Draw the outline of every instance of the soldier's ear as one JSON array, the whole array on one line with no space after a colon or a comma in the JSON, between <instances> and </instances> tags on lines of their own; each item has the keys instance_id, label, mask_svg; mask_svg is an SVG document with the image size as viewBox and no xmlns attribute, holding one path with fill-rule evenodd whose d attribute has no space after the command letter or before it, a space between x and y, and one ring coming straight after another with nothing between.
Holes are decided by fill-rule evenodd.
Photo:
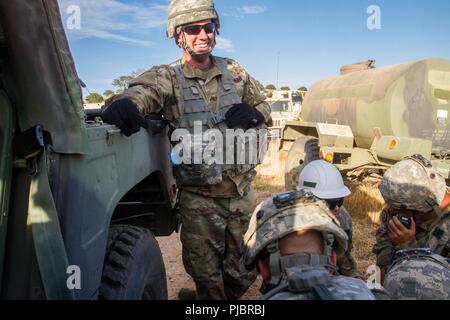
<instances>
[{"instance_id":1,"label":"soldier's ear","mask_svg":"<svg viewBox=\"0 0 450 320\"><path fill-rule=\"evenodd\" d=\"M174 38L175 42L178 47L183 49L184 45L182 37L182 31L178 32L176 32Z\"/></svg>"},{"instance_id":2,"label":"soldier's ear","mask_svg":"<svg viewBox=\"0 0 450 320\"><path fill-rule=\"evenodd\" d=\"M270 265L269 267L268 259L262 259L264 260L258 259L257 262L258 269L262 277L265 282L270 282L271 278Z\"/></svg>"},{"instance_id":3,"label":"soldier's ear","mask_svg":"<svg viewBox=\"0 0 450 320\"><path fill-rule=\"evenodd\" d=\"M445 209L450 206L450 189L448 188L447 187L446 193L444 197L440 206L441 209Z\"/></svg>"}]
</instances>

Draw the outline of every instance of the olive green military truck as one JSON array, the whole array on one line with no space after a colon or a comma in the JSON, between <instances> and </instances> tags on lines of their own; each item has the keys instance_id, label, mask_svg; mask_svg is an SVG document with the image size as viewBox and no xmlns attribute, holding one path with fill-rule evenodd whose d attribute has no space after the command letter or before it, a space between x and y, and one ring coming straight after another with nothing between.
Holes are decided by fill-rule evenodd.
<instances>
[{"instance_id":1,"label":"olive green military truck","mask_svg":"<svg viewBox=\"0 0 450 320\"><path fill-rule=\"evenodd\" d=\"M334 164L350 178L380 178L384 170L406 156L419 153L432 160L433 165L448 181L450 169L450 61L443 59L427 59L381 68L373 68L373 60L369 60L365 68L362 63L344 68L344 72L339 76L322 80L313 85L306 95L302 106L301 121L287 123L283 129L281 141L281 159L285 160L285 186L288 190L297 185L299 171L307 162L320 157Z\"/></svg>"},{"instance_id":2,"label":"olive green military truck","mask_svg":"<svg viewBox=\"0 0 450 320\"><path fill-rule=\"evenodd\" d=\"M98 299L138 299L142 298L167 299L167 287L163 260L155 236L170 235L178 227L177 190L168 156L170 149L163 120L148 120L150 127L126 139L116 127L102 123L101 113L86 114L83 108L80 84L66 38L56 0L16 1L0 1L0 296L4 299Z\"/></svg>"}]
</instances>

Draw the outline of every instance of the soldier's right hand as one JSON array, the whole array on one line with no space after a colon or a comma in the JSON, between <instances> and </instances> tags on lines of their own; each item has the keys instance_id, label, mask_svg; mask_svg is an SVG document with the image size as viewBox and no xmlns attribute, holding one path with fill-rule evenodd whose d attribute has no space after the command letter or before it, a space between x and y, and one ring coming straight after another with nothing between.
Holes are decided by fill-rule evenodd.
<instances>
[{"instance_id":1,"label":"soldier's right hand","mask_svg":"<svg viewBox=\"0 0 450 320\"><path fill-rule=\"evenodd\" d=\"M414 219L411 219L411 227L408 229L400 222L395 215L389 222L388 227L388 237L392 244L396 246L401 245L407 243L411 241L415 238L416 230L416 225Z\"/></svg>"},{"instance_id":2,"label":"soldier's right hand","mask_svg":"<svg viewBox=\"0 0 450 320\"><path fill-rule=\"evenodd\" d=\"M116 125L121 130L124 135L129 136L139 131L141 126L146 129L149 127L143 115L139 111L138 107L134 102L127 98L123 98L115 101L106 108L102 113L102 117L103 121L107 123Z\"/></svg>"}]
</instances>

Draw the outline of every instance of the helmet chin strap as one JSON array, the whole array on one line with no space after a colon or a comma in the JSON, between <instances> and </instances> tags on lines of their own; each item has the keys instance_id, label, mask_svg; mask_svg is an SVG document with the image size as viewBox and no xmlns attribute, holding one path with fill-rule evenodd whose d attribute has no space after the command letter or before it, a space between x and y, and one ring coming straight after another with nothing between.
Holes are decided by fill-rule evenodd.
<instances>
[{"instance_id":1,"label":"helmet chin strap","mask_svg":"<svg viewBox=\"0 0 450 320\"><path fill-rule=\"evenodd\" d=\"M199 54L194 51L187 43L185 36L183 32L181 32L181 41L177 43L180 48L187 51L194 60L199 61L203 61L211 54L216 44L215 36L213 42L213 43L210 50L208 52Z\"/></svg>"},{"instance_id":2,"label":"helmet chin strap","mask_svg":"<svg viewBox=\"0 0 450 320\"><path fill-rule=\"evenodd\" d=\"M334 235L324 232L323 235L324 239L323 250L323 254L302 253L298 253L285 256L281 256L279 246L279 241L278 239L268 244L266 248L269 254L270 273L271 273L270 285L277 286L281 281L284 273L287 268L299 266L323 266L325 267L331 265L332 246L335 239Z\"/></svg>"}]
</instances>

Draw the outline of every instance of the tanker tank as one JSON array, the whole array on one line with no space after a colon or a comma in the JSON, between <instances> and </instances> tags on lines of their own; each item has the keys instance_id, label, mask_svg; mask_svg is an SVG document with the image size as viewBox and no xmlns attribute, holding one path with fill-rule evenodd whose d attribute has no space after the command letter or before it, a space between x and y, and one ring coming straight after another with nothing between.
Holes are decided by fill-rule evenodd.
<instances>
[{"instance_id":1,"label":"tanker tank","mask_svg":"<svg viewBox=\"0 0 450 320\"><path fill-rule=\"evenodd\" d=\"M307 122L314 122L331 123L350 126L353 132L356 146L360 148L370 148L374 138L374 128L380 128L383 135L390 135L398 137L420 138L432 141L433 154L450 155L450 123L449 119L450 107L450 61L445 59L427 59L387 67L364 70L322 80L313 85L305 97L302 108L302 119Z\"/></svg>"}]
</instances>

